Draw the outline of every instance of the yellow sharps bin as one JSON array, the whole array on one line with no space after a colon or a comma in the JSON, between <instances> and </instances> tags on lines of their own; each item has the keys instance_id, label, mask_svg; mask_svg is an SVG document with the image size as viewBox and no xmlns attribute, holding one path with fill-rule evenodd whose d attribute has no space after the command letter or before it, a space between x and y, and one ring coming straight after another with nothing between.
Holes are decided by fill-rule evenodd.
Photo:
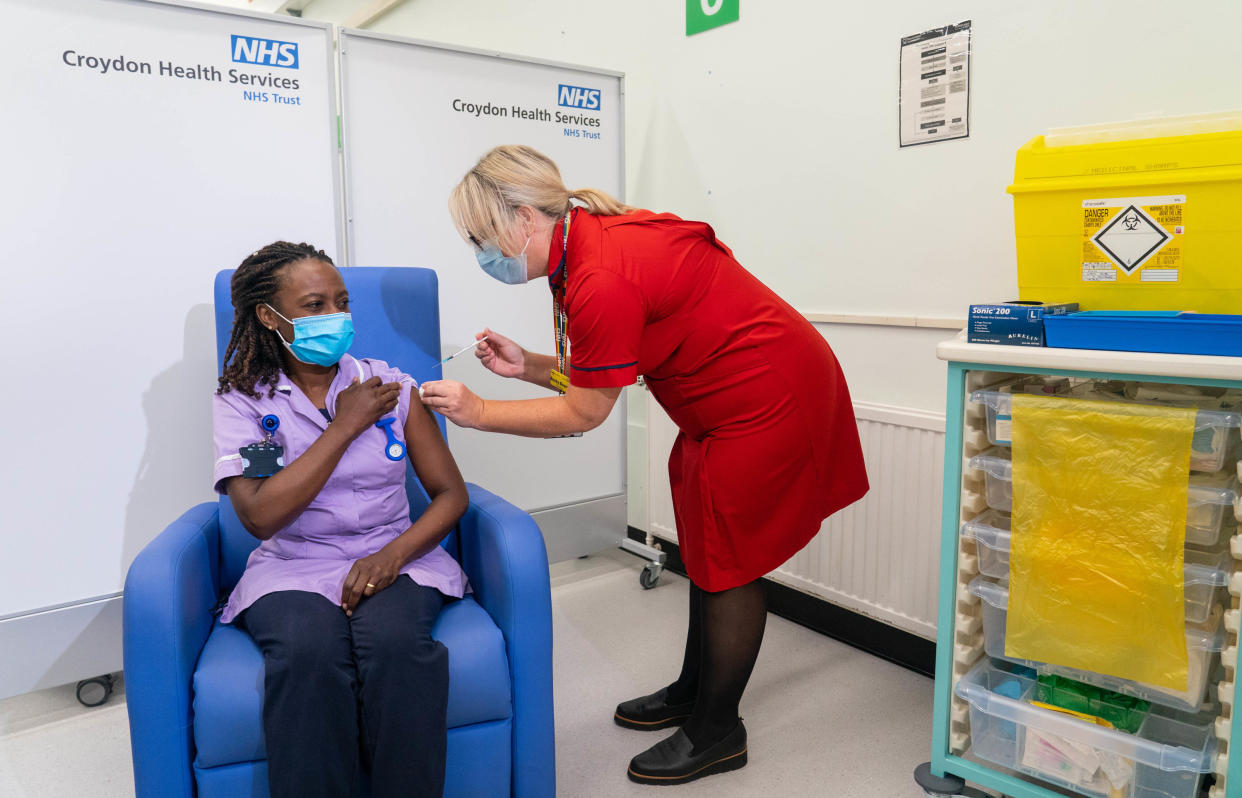
<instances>
[{"instance_id":1,"label":"yellow sharps bin","mask_svg":"<svg viewBox=\"0 0 1242 798\"><path fill-rule=\"evenodd\" d=\"M1083 310L1165 310L1242 314L1242 111L1201 116L1056 130L1032 140L1017 152L1014 183L1007 189L1014 196L1019 298L1049 302L1078 302Z\"/></svg>"}]
</instances>

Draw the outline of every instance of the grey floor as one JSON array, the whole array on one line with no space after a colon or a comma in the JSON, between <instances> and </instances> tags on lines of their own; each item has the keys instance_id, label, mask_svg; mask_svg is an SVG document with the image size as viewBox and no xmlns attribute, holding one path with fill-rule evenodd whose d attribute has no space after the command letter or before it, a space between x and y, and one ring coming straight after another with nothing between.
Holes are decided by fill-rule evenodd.
<instances>
[{"instance_id":1,"label":"grey floor","mask_svg":"<svg viewBox=\"0 0 1242 798\"><path fill-rule=\"evenodd\" d=\"M688 582L668 573L656 589L643 591L637 581L641 561L618 551L553 567L558 794L572 798L651 795L702 796L832 796L836 798L915 798L924 794L913 785L910 773L930 752L932 681L783 620L771 617L764 645L742 708L750 739L750 764L742 770L679 787L646 788L629 782L625 775L628 759L670 732L635 732L616 727L611 719L614 704L670 682L680 665ZM71 686L0 701L0 798L128 798L134 796L122 683L110 703L90 710L77 705Z\"/></svg>"}]
</instances>

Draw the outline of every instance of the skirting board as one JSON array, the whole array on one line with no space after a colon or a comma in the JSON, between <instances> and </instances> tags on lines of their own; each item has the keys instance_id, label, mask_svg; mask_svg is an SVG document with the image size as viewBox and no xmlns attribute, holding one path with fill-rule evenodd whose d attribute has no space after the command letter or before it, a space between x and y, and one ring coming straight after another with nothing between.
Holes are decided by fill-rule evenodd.
<instances>
[{"instance_id":1,"label":"skirting board","mask_svg":"<svg viewBox=\"0 0 1242 798\"><path fill-rule=\"evenodd\" d=\"M543 533L550 564L597 553L606 549L619 547L622 539L626 537L627 523L627 500L624 494L530 513Z\"/></svg>"},{"instance_id":2,"label":"skirting board","mask_svg":"<svg viewBox=\"0 0 1242 798\"><path fill-rule=\"evenodd\" d=\"M0 670L0 699L120 671L122 667L122 596L118 594L0 619L0 651L5 652L5 665Z\"/></svg>"},{"instance_id":3,"label":"skirting board","mask_svg":"<svg viewBox=\"0 0 1242 798\"><path fill-rule=\"evenodd\" d=\"M769 612L921 674L931 677L935 671L935 643L922 637L771 580L763 578ZM685 570L677 544L660 538L659 543L668 556L666 568L684 576ZM628 537L640 541L645 540L645 533L629 526Z\"/></svg>"}]
</instances>

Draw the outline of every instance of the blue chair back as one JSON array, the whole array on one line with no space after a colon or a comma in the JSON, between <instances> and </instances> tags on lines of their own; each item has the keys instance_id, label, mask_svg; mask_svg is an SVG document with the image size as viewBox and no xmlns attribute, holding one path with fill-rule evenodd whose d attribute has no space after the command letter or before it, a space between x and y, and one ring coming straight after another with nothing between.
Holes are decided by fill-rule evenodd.
<instances>
[{"instance_id":1,"label":"blue chair back","mask_svg":"<svg viewBox=\"0 0 1242 798\"><path fill-rule=\"evenodd\" d=\"M419 383L441 378L437 274L431 269L396 267L348 267L340 269L349 292L356 339L350 352L356 356L381 359L413 376ZM241 525L227 497L221 497L220 587L229 589L239 580L248 556L259 543ZM234 269L219 271L215 281L215 300L218 368L222 371L224 355L230 338L234 319L230 283ZM412 516L417 517L427 506L429 499L415 475L412 467L407 463L406 485ZM456 532L452 532L441 545L454 557L460 559ZM442 436L446 434L445 419L437 417Z\"/></svg>"}]
</instances>

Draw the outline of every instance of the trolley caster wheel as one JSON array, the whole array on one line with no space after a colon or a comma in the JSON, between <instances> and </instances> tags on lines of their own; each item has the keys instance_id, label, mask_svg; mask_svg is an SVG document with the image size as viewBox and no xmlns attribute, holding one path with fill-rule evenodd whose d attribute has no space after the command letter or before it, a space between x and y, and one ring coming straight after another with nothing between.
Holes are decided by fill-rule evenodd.
<instances>
[{"instance_id":1,"label":"trolley caster wheel","mask_svg":"<svg viewBox=\"0 0 1242 798\"><path fill-rule=\"evenodd\" d=\"M86 707L97 707L103 705L112 694L114 687L114 680L112 674L106 674L101 676L81 681L77 684L76 693L77 700Z\"/></svg>"},{"instance_id":2,"label":"trolley caster wheel","mask_svg":"<svg viewBox=\"0 0 1242 798\"><path fill-rule=\"evenodd\" d=\"M656 563L650 563L640 572L639 577L640 584L644 590L648 590L654 588L658 583L661 575L662 567Z\"/></svg>"},{"instance_id":3,"label":"trolley caster wheel","mask_svg":"<svg viewBox=\"0 0 1242 798\"><path fill-rule=\"evenodd\" d=\"M930 762L918 765L914 772L914 778L917 784L924 790L926 795L935 798L945 798L962 795L965 788L965 783L963 779L949 774L943 777L938 777L931 772Z\"/></svg>"}]
</instances>

